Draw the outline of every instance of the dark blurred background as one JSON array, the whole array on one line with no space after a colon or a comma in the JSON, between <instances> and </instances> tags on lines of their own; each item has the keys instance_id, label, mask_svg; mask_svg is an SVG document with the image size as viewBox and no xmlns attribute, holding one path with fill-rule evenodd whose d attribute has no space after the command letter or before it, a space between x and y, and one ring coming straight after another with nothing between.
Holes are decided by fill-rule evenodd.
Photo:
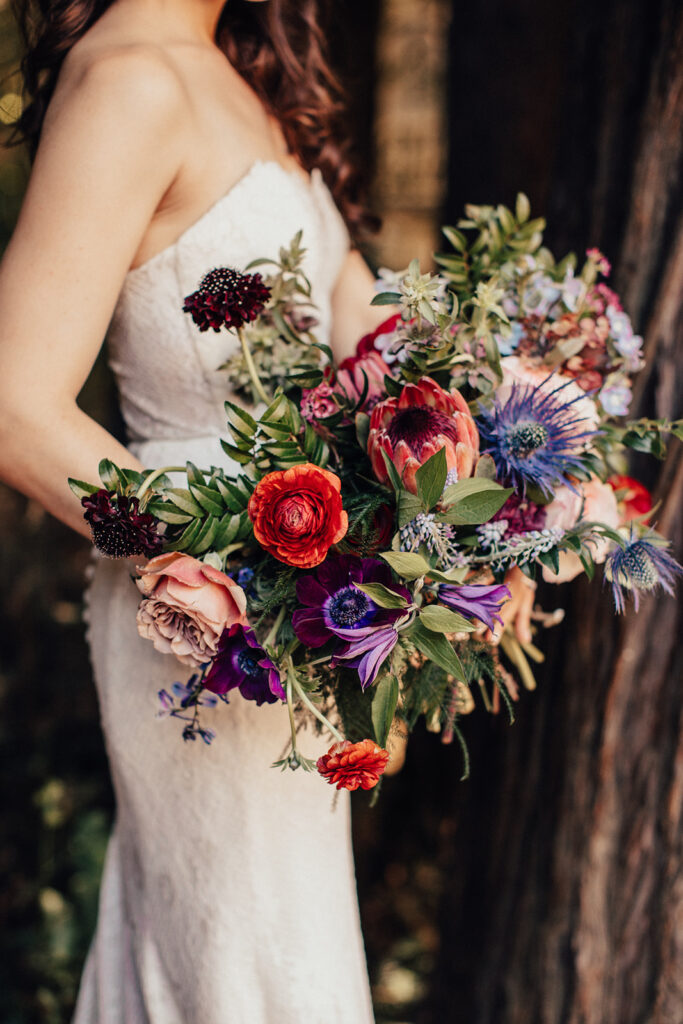
<instances>
[{"instance_id":1,"label":"dark blurred background","mask_svg":"<svg viewBox=\"0 0 683 1024\"><path fill-rule=\"evenodd\" d=\"M680 1024L683 1019L683 895L680 882L683 805L680 615L671 599L647 600L639 616L614 617L606 591L580 583L539 591L544 607L566 606L566 622L542 639L547 658L535 694L523 693L515 726L477 710L463 723L473 760L472 779L462 784L459 752L424 732L414 736L402 774L386 783L376 808L357 798L354 817L359 893L378 1024ZM615 263L614 284L645 340L648 363L636 386L636 414L680 416L681 338L683 331L683 6L674 0L476 0L336 0L331 48L349 91L357 144L384 228L367 253L373 263L400 268L416 253L428 267L440 224L455 222L465 202L513 202L517 190L527 191L535 214L549 217L548 242L558 255L597 244ZM0 1019L7 1024L67 1023L95 915L99 874L112 811L112 799L81 619L81 598L89 546L12 490L0 486L0 789L3 795L0 840ZM658 523L681 557L683 472L680 446L661 464L639 459L634 469L662 501ZM9 126L18 109L17 40L5 1L0 0L0 121ZM19 149L0 150L0 248L12 230L26 179L27 161ZM114 391L102 356L81 395L82 406L115 433L122 431Z\"/></svg>"}]
</instances>

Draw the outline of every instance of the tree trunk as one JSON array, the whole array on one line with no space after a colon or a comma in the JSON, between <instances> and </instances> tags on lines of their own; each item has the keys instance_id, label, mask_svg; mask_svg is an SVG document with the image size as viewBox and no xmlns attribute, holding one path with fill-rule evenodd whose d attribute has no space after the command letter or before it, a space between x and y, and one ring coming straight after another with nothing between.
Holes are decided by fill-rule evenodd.
<instances>
[{"instance_id":1,"label":"tree trunk","mask_svg":"<svg viewBox=\"0 0 683 1024\"><path fill-rule=\"evenodd\" d=\"M544 586L539 596L544 606L567 605L566 622L541 641L548 656L536 693L523 701L513 728L470 719L466 728L473 747L474 778L457 788L453 767L435 799L447 798L447 820L441 824L436 854L445 883L439 953L430 1007L420 1020L483 1024L679 1024L683 1019L683 880L681 874L683 787L681 614L669 596L643 601L640 613L614 618L607 591L584 582L559 589ZM457 10L453 49L450 217L454 221L464 201L510 201L519 186L541 199L550 220L549 242L556 251L596 244L614 259L614 285L645 339L647 367L637 378L633 414L679 415L683 321L683 210L681 205L683 98L683 8L675 0L543 3L539 0L486 1ZM682 549L683 456L675 441L662 467L639 465L661 501L657 527Z\"/></svg>"}]
</instances>

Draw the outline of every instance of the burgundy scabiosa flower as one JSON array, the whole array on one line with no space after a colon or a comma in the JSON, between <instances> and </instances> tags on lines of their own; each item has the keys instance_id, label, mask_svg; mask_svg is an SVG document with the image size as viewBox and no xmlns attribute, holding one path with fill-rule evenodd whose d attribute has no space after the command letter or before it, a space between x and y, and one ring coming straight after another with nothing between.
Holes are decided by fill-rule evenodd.
<instances>
[{"instance_id":1,"label":"burgundy scabiosa flower","mask_svg":"<svg viewBox=\"0 0 683 1024\"><path fill-rule=\"evenodd\" d=\"M378 402L371 413L368 452L374 473L381 482L388 482L388 475L383 456L383 451L394 464L407 489L416 493L416 472L428 459L441 449L445 450L448 469L457 471L457 480L471 476L479 453L479 434L466 402L457 391L447 392L429 377L423 377L415 384L406 384L399 396Z\"/></svg>"},{"instance_id":2,"label":"burgundy scabiosa flower","mask_svg":"<svg viewBox=\"0 0 683 1024\"><path fill-rule=\"evenodd\" d=\"M222 696L237 687L244 699L256 701L257 705L287 699L277 667L268 657L258 642L252 629L237 623L224 631L218 643L218 651L204 680L203 687Z\"/></svg>"},{"instance_id":3,"label":"burgundy scabiosa flower","mask_svg":"<svg viewBox=\"0 0 683 1024\"><path fill-rule=\"evenodd\" d=\"M90 526L94 546L107 557L122 558L138 555L153 556L159 552L163 543L163 538L158 532L158 521L151 513L140 512L138 497L128 496L101 488L92 494L83 497L80 502L85 510L84 517Z\"/></svg>"},{"instance_id":4,"label":"burgundy scabiosa flower","mask_svg":"<svg viewBox=\"0 0 683 1024\"><path fill-rule=\"evenodd\" d=\"M501 605L511 597L509 589L504 585L456 585L444 584L438 587L438 598L440 602L467 618L475 618L486 625L493 632L495 628L495 620L503 625L503 621L499 613Z\"/></svg>"},{"instance_id":5,"label":"burgundy scabiosa flower","mask_svg":"<svg viewBox=\"0 0 683 1024\"><path fill-rule=\"evenodd\" d=\"M363 689L374 682L380 669L398 640L395 624L405 613L404 609L384 609L377 606L369 597L356 587L354 583L381 583L410 602L411 596L406 588L393 582L390 568L385 562L371 558L362 559L352 554L328 558L318 567L316 574L300 578L297 584L297 598L304 607L293 613L293 627L298 638L307 646L313 648L320 647L329 641L335 641L334 659L358 669Z\"/></svg>"},{"instance_id":6,"label":"burgundy scabiosa flower","mask_svg":"<svg viewBox=\"0 0 683 1024\"><path fill-rule=\"evenodd\" d=\"M260 315L270 295L270 288L264 283L260 274L242 273L232 268L216 268L207 273L201 281L198 289L185 298L183 311L189 313L201 332L210 328L217 332L223 327L237 329L254 320Z\"/></svg>"}]
</instances>

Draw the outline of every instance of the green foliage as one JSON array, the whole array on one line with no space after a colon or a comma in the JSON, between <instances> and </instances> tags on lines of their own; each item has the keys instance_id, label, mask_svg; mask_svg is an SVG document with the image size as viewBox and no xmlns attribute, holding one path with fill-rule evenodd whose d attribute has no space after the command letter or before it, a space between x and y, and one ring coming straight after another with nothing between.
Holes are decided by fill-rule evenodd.
<instances>
[{"instance_id":1,"label":"green foliage","mask_svg":"<svg viewBox=\"0 0 683 1024\"><path fill-rule=\"evenodd\" d=\"M375 739L381 747L385 747L399 699L399 686L397 678L393 675L384 675L373 688L371 714Z\"/></svg>"},{"instance_id":2,"label":"green foliage","mask_svg":"<svg viewBox=\"0 0 683 1024\"><path fill-rule=\"evenodd\" d=\"M413 623L407 634L410 641L424 656L457 679L465 681L464 671L461 662L450 641L443 635L425 627L419 619Z\"/></svg>"},{"instance_id":3,"label":"green foliage","mask_svg":"<svg viewBox=\"0 0 683 1024\"><path fill-rule=\"evenodd\" d=\"M422 714L429 720L436 716L441 717L450 691L450 683L446 671L433 662L428 662L418 668L409 665L403 680L402 695L402 711L409 729L413 729Z\"/></svg>"},{"instance_id":4,"label":"green foliage","mask_svg":"<svg viewBox=\"0 0 683 1024\"><path fill-rule=\"evenodd\" d=\"M232 402L225 402L229 428L234 442L221 441L224 451L235 461L242 465L249 466L256 475L260 476L272 471L286 469L296 464L311 463L325 467L329 458L329 446L313 429L311 425L303 422L296 404L280 391L260 417L256 419Z\"/></svg>"},{"instance_id":5,"label":"green foliage","mask_svg":"<svg viewBox=\"0 0 683 1024\"><path fill-rule=\"evenodd\" d=\"M374 735L372 712L372 707L374 691L372 687L365 691L361 689L357 674L347 670L338 668L330 677L330 683L336 706L341 718L344 736L352 742L357 742Z\"/></svg>"}]
</instances>

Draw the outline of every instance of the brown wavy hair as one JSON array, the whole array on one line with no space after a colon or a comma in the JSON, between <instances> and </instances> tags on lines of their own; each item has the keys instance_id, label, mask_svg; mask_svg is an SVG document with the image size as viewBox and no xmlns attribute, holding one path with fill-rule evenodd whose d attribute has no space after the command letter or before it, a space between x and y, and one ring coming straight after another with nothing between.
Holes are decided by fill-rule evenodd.
<instances>
[{"instance_id":1,"label":"brown wavy hair","mask_svg":"<svg viewBox=\"0 0 683 1024\"><path fill-rule=\"evenodd\" d=\"M265 4L230 0L221 13L215 39L231 63L259 97L268 111L279 120L289 150L308 171L318 166L354 237L376 226L361 199L358 171L350 152L344 92L329 63L321 21L320 0L269 0ZM26 102L17 126L16 138L27 143L32 154L37 148L44 118L64 59L74 45L113 3L114 0L14 0L15 12L26 48L21 66Z\"/></svg>"}]
</instances>

